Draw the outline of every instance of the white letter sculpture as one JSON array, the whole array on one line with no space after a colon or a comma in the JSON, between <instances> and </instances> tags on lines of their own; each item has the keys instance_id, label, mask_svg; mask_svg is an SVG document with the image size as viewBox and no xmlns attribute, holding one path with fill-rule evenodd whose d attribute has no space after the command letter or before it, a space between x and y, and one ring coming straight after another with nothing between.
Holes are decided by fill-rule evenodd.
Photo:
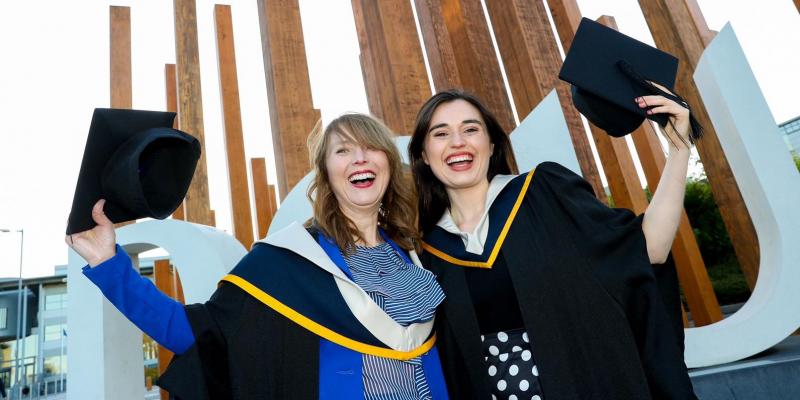
<instances>
[{"instance_id":1,"label":"white letter sculpture","mask_svg":"<svg viewBox=\"0 0 800 400\"><path fill-rule=\"evenodd\" d=\"M760 247L760 263L757 283L749 300L737 313L719 322L686 331L686 362L689 367L701 367L740 360L768 349L787 337L800 326L800 185L800 176L781 138L773 118L731 26L727 24L716 36L703 54L693 75L756 230Z\"/></svg>"}]
</instances>

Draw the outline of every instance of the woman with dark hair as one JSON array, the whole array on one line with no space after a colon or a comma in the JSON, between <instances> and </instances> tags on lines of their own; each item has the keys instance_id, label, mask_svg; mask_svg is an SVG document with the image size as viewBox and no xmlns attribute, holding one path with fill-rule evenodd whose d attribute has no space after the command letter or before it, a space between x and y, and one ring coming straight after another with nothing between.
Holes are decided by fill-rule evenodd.
<instances>
[{"instance_id":1,"label":"woman with dark hair","mask_svg":"<svg viewBox=\"0 0 800 400\"><path fill-rule=\"evenodd\" d=\"M162 295L150 281L138 275L124 251L115 244L114 226L103 212L104 199L92 209L96 228L69 236L67 243L89 263L83 272L131 322L177 355L157 384L177 399L447 399L447 394L433 335L434 313L444 296L432 273L420 267L414 250L417 236L415 199L389 129L367 114L344 114L310 138L311 157L316 176L308 194L314 204L314 218L304 227L296 223L258 242L229 274L223 277L216 292L207 303L184 306Z\"/></svg>"},{"instance_id":2,"label":"woman with dark hair","mask_svg":"<svg viewBox=\"0 0 800 400\"><path fill-rule=\"evenodd\" d=\"M652 266L666 261L679 220L688 161L689 111L661 95L634 99L641 106L654 106L651 112L668 114L672 124L664 132L673 145L660 183L646 214L637 217L627 210L609 208L597 200L585 180L556 163L544 162L532 171L518 175L509 139L490 112L473 95L453 90L435 94L420 110L408 149L419 200L420 223L423 233L423 263L437 275L447 297L437 317L438 343L450 395L455 398L552 399L687 399L695 398L682 357L682 329L670 320ZM677 307L677 291L666 297L670 307Z\"/></svg>"}]
</instances>

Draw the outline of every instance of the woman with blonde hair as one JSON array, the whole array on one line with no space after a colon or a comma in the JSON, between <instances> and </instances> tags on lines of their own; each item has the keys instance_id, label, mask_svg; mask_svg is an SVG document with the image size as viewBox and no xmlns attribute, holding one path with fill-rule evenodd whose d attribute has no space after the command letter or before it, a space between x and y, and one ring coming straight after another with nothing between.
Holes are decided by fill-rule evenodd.
<instances>
[{"instance_id":1,"label":"woman with blonde hair","mask_svg":"<svg viewBox=\"0 0 800 400\"><path fill-rule=\"evenodd\" d=\"M138 276L125 252L116 244L113 226L103 212L103 199L92 210L97 227L68 237L67 243L89 262L83 273L100 288L106 297L139 328L178 355L157 383L177 399L337 399L344 398L389 399L448 398L433 335L434 312L445 296L431 273L421 267L414 251L417 236L415 199L388 128L370 116L347 113L332 121L324 131L315 133L310 140L311 159L317 175L308 193L314 204L314 217L304 226L294 224L256 243L248 254L221 281L217 290L207 303L184 306L164 296L149 281Z\"/></svg>"}]
</instances>

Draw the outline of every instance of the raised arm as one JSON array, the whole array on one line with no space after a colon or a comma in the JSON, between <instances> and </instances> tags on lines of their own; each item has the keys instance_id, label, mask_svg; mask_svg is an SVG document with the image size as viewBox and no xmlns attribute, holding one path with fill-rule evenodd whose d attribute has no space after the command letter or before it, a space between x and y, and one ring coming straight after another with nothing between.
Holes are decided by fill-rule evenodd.
<instances>
[{"instance_id":1,"label":"raised arm","mask_svg":"<svg viewBox=\"0 0 800 400\"><path fill-rule=\"evenodd\" d=\"M100 200L93 208L92 215L98 226L90 230L67 236L65 242L89 263L82 271L101 291L108 300L128 319L157 342L177 354L182 354L193 344L195 340L183 305L165 295L156 288L151 281L141 276L134 270L131 260L121 247L115 245L115 235L113 225L103 212L104 201Z\"/></svg>"},{"instance_id":2,"label":"raised arm","mask_svg":"<svg viewBox=\"0 0 800 400\"><path fill-rule=\"evenodd\" d=\"M644 96L636 99L640 107L656 106L648 111L649 114L665 113L669 115L669 122L662 132L670 143L667 161L657 188L645 213L642 225L647 244L647 250L651 263L658 264L666 261L678 227L682 210L685 191L685 181L687 174L690 151L689 138L690 125L689 118L689 110L674 101L661 96Z\"/></svg>"}]
</instances>

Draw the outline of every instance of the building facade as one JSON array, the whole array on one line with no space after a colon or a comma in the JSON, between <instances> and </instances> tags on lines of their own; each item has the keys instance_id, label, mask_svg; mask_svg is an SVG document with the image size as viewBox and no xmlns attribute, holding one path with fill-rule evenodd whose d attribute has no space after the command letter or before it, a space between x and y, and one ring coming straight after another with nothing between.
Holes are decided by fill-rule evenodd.
<instances>
[{"instance_id":1,"label":"building facade","mask_svg":"<svg viewBox=\"0 0 800 400\"><path fill-rule=\"evenodd\" d=\"M13 278L0 278L0 383L10 399L64 399L66 394L68 361L67 336L69 332L67 317L67 283L66 266L57 266L53 276L21 279ZM143 362L148 389L158 375L158 345L150 338L143 334ZM154 259L140 259L140 273L152 281ZM151 389L148 393L158 398L158 392Z\"/></svg>"},{"instance_id":2,"label":"building facade","mask_svg":"<svg viewBox=\"0 0 800 400\"><path fill-rule=\"evenodd\" d=\"M779 125L779 128L785 141L791 152L795 155L800 155L800 116L794 118Z\"/></svg>"}]
</instances>

